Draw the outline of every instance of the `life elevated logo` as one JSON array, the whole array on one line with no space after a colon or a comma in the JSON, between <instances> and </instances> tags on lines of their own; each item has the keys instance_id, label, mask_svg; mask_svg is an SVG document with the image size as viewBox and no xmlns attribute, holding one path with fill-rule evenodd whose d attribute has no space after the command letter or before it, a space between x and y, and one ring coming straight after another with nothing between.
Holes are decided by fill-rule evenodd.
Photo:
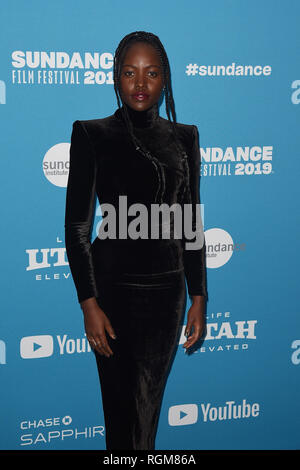
<instances>
[{"instance_id":1,"label":"life elevated logo","mask_svg":"<svg viewBox=\"0 0 300 470\"><path fill-rule=\"evenodd\" d=\"M224 148L218 147L212 147L200 148L201 158L200 172L201 176L258 176L274 174L272 160L273 162L273 146L258 146L247 146L243 147L239 146L235 148L231 147Z\"/></svg>"},{"instance_id":2,"label":"life elevated logo","mask_svg":"<svg viewBox=\"0 0 300 470\"><path fill-rule=\"evenodd\" d=\"M94 439L92 438L100 439L104 438L104 433L105 427L102 425L87 425L74 426L72 416L65 416L63 417L37 418L23 419L20 423L20 446L35 446L40 447L44 445L54 445L59 442L63 442L67 445L70 440L77 440Z\"/></svg>"},{"instance_id":3,"label":"life elevated logo","mask_svg":"<svg viewBox=\"0 0 300 470\"><path fill-rule=\"evenodd\" d=\"M230 352L243 351L248 349L250 342L256 341L256 332L257 320L231 320L231 312L216 312L207 315L206 329L202 337L203 342L198 349L195 349L194 353L217 352ZM186 325L183 325L179 345L185 343L186 339L184 334Z\"/></svg>"},{"instance_id":4,"label":"life elevated logo","mask_svg":"<svg viewBox=\"0 0 300 470\"><path fill-rule=\"evenodd\" d=\"M71 276L69 268L64 271L63 267L69 267L69 265L66 253L66 249L64 245L64 241L61 237L57 236L56 241L57 246L51 246L39 248L30 248L25 250L27 257L27 265L25 268L28 273L32 273L35 281L43 282L44 281L59 281L62 279L69 279Z\"/></svg>"},{"instance_id":5,"label":"life elevated logo","mask_svg":"<svg viewBox=\"0 0 300 470\"><path fill-rule=\"evenodd\" d=\"M231 401L227 401L222 405L213 405L210 403L201 403L199 408L197 404L182 404L173 406L169 408L168 417L169 426L177 426L194 424L201 419L204 423L228 420L233 420L255 418L259 416L260 412L260 405L257 403L248 403L246 399L242 399L242 402Z\"/></svg>"},{"instance_id":6,"label":"life elevated logo","mask_svg":"<svg viewBox=\"0 0 300 470\"><path fill-rule=\"evenodd\" d=\"M56 355L68 355L86 353L92 351L85 334L83 338L72 338L65 334L63 335L58 335L54 337L50 335L40 335L23 337L20 342L20 355L22 359L33 359L44 358Z\"/></svg>"},{"instance_id":7,"label":"life elevated logo","mask_svg":"<svg viewBox=\"0 0 300 470\"><path fill-rule=\"evenodd\" d=\"M27 51L17 50L12 52L11 59L12 68L11 73L12 84L17 85L49 85L53 86L70 85L74 86L79 85L113 85L113 54L109 52L87 52L83 53L77 52L68 53L63 51Z\"/></svg>"}]
</instances>

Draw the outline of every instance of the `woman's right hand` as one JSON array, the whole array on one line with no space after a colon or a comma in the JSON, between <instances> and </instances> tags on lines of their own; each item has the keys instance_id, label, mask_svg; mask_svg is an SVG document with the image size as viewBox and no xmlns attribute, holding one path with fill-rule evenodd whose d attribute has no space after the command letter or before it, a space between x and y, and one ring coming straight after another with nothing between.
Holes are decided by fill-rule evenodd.
<instances>
[{"instance_id":1,"label":"woman's right hand","mask_svg":"<svg viewBox=\"0 0 300 470\"><path fill-rule=\"evenodd\" d=\"M92 348L95 349L102 355L104 354L106 357L110 357L113 353L107 341L105 329L113 339L116 339L116 336L109 319L104 312L100 307L97 302L95 297L92 297L81 302L81 307L83 311L84 317L84 324L87 338Z\"/></svg>"}]
</instances>

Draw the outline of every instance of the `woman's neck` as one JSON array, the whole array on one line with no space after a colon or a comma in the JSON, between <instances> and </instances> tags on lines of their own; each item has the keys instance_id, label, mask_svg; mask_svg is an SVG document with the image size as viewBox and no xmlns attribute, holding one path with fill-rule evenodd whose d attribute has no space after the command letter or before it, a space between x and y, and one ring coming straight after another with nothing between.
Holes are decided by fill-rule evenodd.
<instances>
[{"instance_id":1,"label":"woman's neck","mask_svg":"<svg viewBox=\"0 0 300 470\"><path fill-rule=\"evenodd\" d=\"M156 103L146 110L141 111L137 111L132 108L125 103L121 108L117 110L117 115L125 119L124 114L124 108L126 107L128 114L133 125L133 127L140 128L148 128L153 126L156 122L159 116L159 112L158 103Z\"/></svg>"}]
</instances>

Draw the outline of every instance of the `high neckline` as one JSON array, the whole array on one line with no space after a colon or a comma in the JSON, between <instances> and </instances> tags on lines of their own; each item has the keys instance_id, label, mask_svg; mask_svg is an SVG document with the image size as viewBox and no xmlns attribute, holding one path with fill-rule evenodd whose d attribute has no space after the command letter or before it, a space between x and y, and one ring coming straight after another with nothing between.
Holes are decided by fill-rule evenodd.
<instances>
[{"instance_id":1,"label":"high neckline","mask_svg":"<svg viewBox=\"0 0 300 470\"><path fill-rule=\"evenodd\" d=\"M130 107L124 102L122 108L118 108L114 114L118 119L125 120L124 113L124 108L126 107L128 113L134 128L151 128L157 121L159 117L159 110L158 103L156 103L151 107L146 110L141 111L137 111Z\"/></svg>"}]
</instances>

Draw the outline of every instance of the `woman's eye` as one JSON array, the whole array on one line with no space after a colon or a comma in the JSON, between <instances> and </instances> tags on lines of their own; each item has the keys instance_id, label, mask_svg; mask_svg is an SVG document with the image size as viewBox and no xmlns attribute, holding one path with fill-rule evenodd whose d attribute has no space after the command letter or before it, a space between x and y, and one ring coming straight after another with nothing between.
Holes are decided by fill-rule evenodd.
<instances>
[{"instance_id":1,"label":"woman's eye","mask_svg":"<svg viewBox=\"0 0 300 470\"><path fill-rule=\"evenodd\" d=\"M158 73L155 71L149 71L148 73L151 78L154 78L158 76ZM132 71L124 71L124 75L128 77L132 77L134 74L134 72Z\"/></svg>"}]
</instances>

